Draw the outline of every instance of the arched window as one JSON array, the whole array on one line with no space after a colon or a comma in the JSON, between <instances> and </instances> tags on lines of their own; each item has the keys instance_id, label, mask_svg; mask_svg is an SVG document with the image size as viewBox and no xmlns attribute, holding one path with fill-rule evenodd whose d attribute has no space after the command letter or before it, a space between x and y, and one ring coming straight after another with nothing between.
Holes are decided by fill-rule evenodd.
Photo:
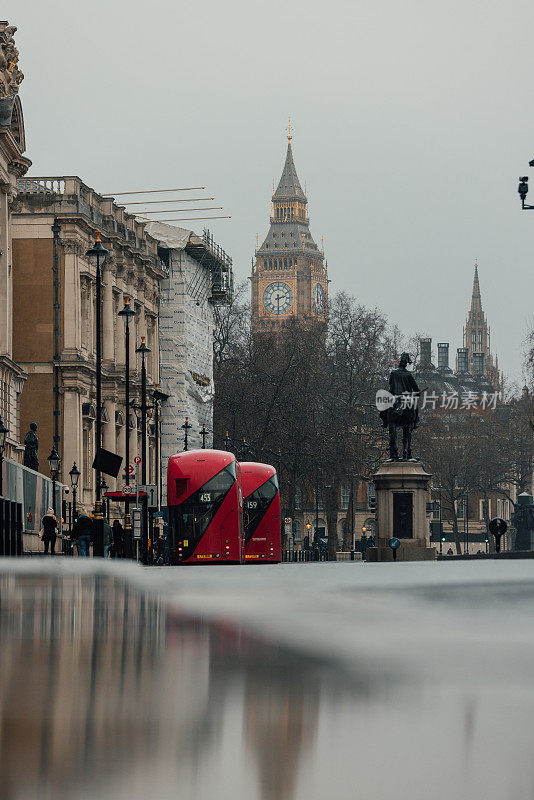
<instances>
[{"instance_id":1,"label":"arched window","mask_svg":"<svg viewBox=\"0 0 534 800\"><path fill-rule=\"evenodd\" d=\"M287 259L284 259L284 268L287 268Z\"/></svg>"}]
</instances>

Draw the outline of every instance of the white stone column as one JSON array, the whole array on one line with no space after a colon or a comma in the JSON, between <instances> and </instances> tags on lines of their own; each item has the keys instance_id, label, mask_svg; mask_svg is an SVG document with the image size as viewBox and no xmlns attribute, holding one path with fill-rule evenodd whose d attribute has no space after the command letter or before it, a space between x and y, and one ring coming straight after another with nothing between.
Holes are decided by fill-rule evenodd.
<instances>
[{"instance_id":1,"label":"white stone column","mask_svg":"<svg viewBox=\"0 0 534 800\"><path fill-rule=\"evenodd\" d=\"M79 252L82 245L77 240L61 239L63 254L64 268L63 289L64 293L63 312L63 347L66 356L75 357L75 353L81 349L82 337L81 288L79 274Z\"/></svg>"},{"instance_id":2,"label":"white stone column","mask_svg":"<svg viewBox=\"0 0 534 800\"><path fill-rule=\"evenodd\" d=\"M114 311L113 306L113 278L112 265L107 262L104 268L103 283L103 313L102 317L103 331L103 361L108 366L113 365L115 356L114 351L114 322L113 315Z\"/></svg>"},{"instance_id":3,"label":"white stone column","mask_svg":"<svg viewBox=\"0 0 534 800\"><path fill-rule=\"evenodd\" d=\"M124 318L117 315L116 326L116 330L117 334L116 339L116 350L115 361L117 366L124 372L125 360L125 323ZM127 293L125 292L118 295L117 311L121 311L124 307L124 297Z\"/></svg>"},{"instance_id":4,"label":"white stone column","mask_svg":"<svg viewBox=\"0 0 534 800\"><path fill-rule=\"evenodd\" d=\"M6 355L11 358L12 352L12 279L9 267L10 261L9 216L8 196L5 192L9 189L8 185L2 185L0 189L0 305L0 354Z\"/></svg>"},{"instance_id":5,"label":"white stone column","mask_svg":"<svg viewBox=\"0 0 534 800\"><path fill-rule=\"evenodd\" d=\"M70 478L69 473L75 461L79 470L83 470L82 433L82 420L81 397L78 389L65 387L63 394L63 428L62 439L63 457L62 466L63 482L70 487ZM78 499L81 499L82 481L78 488Z\"/></svg>"},{"instance_id":6,"label":"white stone column","mask_svg":"<svg viewBox=\"0 0 534 800\"><path fill-rule=\"evenodd\" d=\"M109 421L103 425L103 448L115 453L116 442L115 423L116 402L114 397L108 397L110 396L104 398L104 407ZM116 485L116 480L110 476L106 476L106 481L110 487L111 490L114 490Z\"/></svg>"}]
</instances>

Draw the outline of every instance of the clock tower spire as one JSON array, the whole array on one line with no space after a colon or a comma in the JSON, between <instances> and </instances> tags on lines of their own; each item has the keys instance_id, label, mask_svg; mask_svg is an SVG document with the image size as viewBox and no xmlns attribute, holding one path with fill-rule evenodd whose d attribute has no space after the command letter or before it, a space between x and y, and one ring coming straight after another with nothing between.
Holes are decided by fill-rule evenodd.
<instances>
[{"instance_id":1,"label":"clock tower spire","mask_svg":"<svg viewBox=\"0 0 534 800\"><path fill-rule=\"evenodd\" d=\"M251 277L252 291L252 322L254 330L273 329L283 321L295 319L300 321L314 319L325 323L327 316L327 271L324 262L324 254L314 241L309 228L308 201L300 183L294 163L291 143L293 129L289 119L287 153L281 177L272 197L270 228L261 246L256 248Z\"/></svg>"}]
</instances>

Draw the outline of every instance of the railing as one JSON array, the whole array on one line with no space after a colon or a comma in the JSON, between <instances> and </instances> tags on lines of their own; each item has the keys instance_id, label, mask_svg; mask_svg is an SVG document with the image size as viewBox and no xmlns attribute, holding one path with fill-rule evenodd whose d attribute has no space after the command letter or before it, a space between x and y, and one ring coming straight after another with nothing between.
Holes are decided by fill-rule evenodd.
<instances>
[{"instance_id":1,"label":"railing","mask_svg":"<svg viewBox=\"0 0 534 800\"><path fill-rule=\"evenodd\" d=\"M316 561L328 561L328 552L323 548L318 549L286 550L282 550L282 561L285 563L304 563ZM336 553L336 561L363 561L362 553L358 551L344 551Z\"/></svg>"},{"instance_id":2,"label":"railing","mask_svg":"<svg viewBox=\"0 0 534 800\"><path fill-rule=\"evenodd\" d=\"M34 178L21 179L17 182L18 192L20 194L32 195L41 194L64 194L65 190L66 182L64 178L45 178L38 177Z\"/></svg>"},{"instance_id":3,"label":"railing","mask_svg":"<svg viewBox=\"0 0 534 800\"><path fill-rule=\"evenodd\" d=\"M204 229L202 238L205 245L213 255L223 263L226 268L230 269L232 265L232 258L218 245L215 242L212 235L208 229Z\"/></svg>"}]
</instances>

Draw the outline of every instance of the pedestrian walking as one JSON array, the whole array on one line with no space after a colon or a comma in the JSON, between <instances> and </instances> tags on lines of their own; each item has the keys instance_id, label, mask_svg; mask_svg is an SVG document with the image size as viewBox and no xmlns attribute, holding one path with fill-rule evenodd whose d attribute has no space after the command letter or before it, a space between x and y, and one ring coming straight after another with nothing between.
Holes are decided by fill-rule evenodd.
<instances>
[{"instance_id":1,"label":"pedestrian walking","mask_svg":"<svg viewBox=\"0 0 534 800\"><path fill-rule=\"evenodd\" d=\"M113 558L124 558L123 540L124 530L122 524L117 518L113 523L112 533L113 545Z\"/></svg>"},{"instance_id":2,"label":"pedestrian walking","mask_svg":"<svg viewBox=\"0 0 534 800\"><path fill-rule=\"evenodd\" d=\"M78 555L82 557L90 557L90 546L93 534L93 521L85 512L83 508L78 510L77 519L73 527L72 538L77 543Z\"/></svg>"},{"instance_id":3,"label":"pedestrian walking","mask_svg":"<svg viewBox=\"0 0 534 800\"><path fill-rule=\"evenodd\" d=\"M42 531L41 538L44 544L44 553L47 554L55 555L55 546L57 534L59 526L58 520L54 512L53 508L48 508L42 519Z\"/></svg>"},{"instance_id":4,"label":"pedestrian walking","mask_svg":"<svg viewBox=\"0 0 534 800\"><path fill-rule=\"evenodd\" d=\"M107 520L105 518L103 521L103 540L104 558L110 558L110 547L112 543L112 529Z\"/></svg>"}]
</instances>

